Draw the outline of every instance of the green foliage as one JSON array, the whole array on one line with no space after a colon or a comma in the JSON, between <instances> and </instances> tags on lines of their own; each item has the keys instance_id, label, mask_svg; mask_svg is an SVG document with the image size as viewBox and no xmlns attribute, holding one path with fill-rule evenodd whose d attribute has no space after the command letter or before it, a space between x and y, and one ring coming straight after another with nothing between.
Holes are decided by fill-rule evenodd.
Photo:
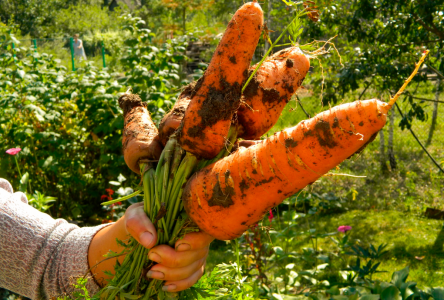
<instances>
[{"instance_id":1,"label":"green foliage","mask_svg":"<svg viewBox=\"0 0 444 300\"><path fill-rule=\"evenodd\" d=\"M40 211L45 212L53 205L48 204L56 201L56 197L47 196L42 193L38 192L40 191L35 191L35 193L31 195L27 195L28 201L29 204L35 208Z\"/></svg>"},{"instance_id":2,"label":"green foliage","mask_svg":"<svg viewBox=\"0 0 444 300\"><path fill-rule=\"evenodd\" d=\"M439 70L442 60L442 43L444 35L444 20L442 12L442 1L416 1L409 3L402 1L385 1L367 0L365 1L345 2L315 1L322 13L318 23L309 23L303 34L304 38L330 37L338 35L337 46L344 62L344 68L337 62L329 60L324 66L325 77L317 76L310 81L317 92L323 92L323 100L325 104L341 102L346 95L365 86L365 92L370 88L378 90L380 97L388 98L388 94L394 94L413 70L415 63L424 49L429 49L431 52L425 64ZM401 124L402 128L409 127L414 118L425 120L423 105L410 99L407 117ZM428 80L426 73L421 73L414 78L414 82L424 82ZM318 68L318 63L314 60L314 65Z\"/></svg>"},{"instance_id":3,"label":"green foliage","mask_svg":"<svg viewBox=\"0 0 444 300\"><path fill-rule=\"evenodd\" d=\"M53 21L57 12L62 6L61 1L53 0L44 1L32 0L6 0L0 2L0 21L10 24L16 23L23 34L30 34L34 36L46 36L49 32L45 32L45 27Z\"/></svg>"},{"instance_id":4,"label":"green foliage","mask_svg":"<svg viewBox=\"0 0 444 300\"><path fill-rule=\"evenodd\" d=\"M256 299L371 299L438 299L442 288L435 288L437 296L433 296L430 289L422 289L414 282L408 280L409 268L405 267L401 270L393 272L394 268L387 274L385 265L400 255L395 253L392 245L383 244L376 246L366 242L372 237L363 236L368 232L372 232L371 224L379 221L370 216L361 227L362 218L354 212L349 214L349 218L356 221L347 224L353 225L351 230L345 233L332 231L339 218L330 216L333 222L326 220L321 221L319 214L304 214L290 210L275 214L274 218L264 218L257 228L252 228L240 238L240 265L244 284L256 286ZM212 272L201 279L195 287L203 288L207 294L215 293L219 287L214 279L210 281ZM420 235L415 242L424 247L424 239L419 232L414 235ZM416 265L416 277L426 265ZM394 217L386 214L384 219L394 221ZM393 227L401 232L406 230L394 224ZM382 280L379 274L383 274L389 280ZM389 230L386 226L384 235L390 235ZM373 235L380 235L378 230ZM400 214L399 219L406 218ZM212 299L212 297L196 299ZM415 264L415 258L410 263ZM415 219L410 223L417 223ZM224 261L228 257L224 254ZM236 276L233 271L232 277ZM399 241L403 240L401 235Z\"/></svg>"},{"instance_id":5,"label":"green foliage","mask_svg":"<svg viewBox=\"0 0 444 300\"><path fill-rule=\"evenodd\" d=\"M144 97L157 120L175 98L178 89L175 83L180 83L178 63L184 58L183 54L185 39L172 41L159 47L148 45L150 34L148 29L138 29L142 24L141 20L126 16L126 27L132 29L132 38L128 39L126 48L122 50L122 68L127 71L126 76L122 78L88 64L72 73L51 55L36 52L23 47L12 49L12 42L17 42L10 28L3 26L0 41L0 137L3 141L1 151L17 146L22 147L20 167L24 172L28 172L32 188L57 197L57 201L51 210L52 216L73 219L81 218L87 222L92 222L100 208L100 197L108 186L108 182L114 180L121 173L132 180L136 177L126 168L121 151L121 131L123 127L122 111L118 108L117 97L130 86ZM14 162L4 154L1 161L0 176L11 179L14 186L19 186L14 180L15 170L10 167ZM144 55L138 57L139 52Z\"/></svg>"},{"instance_id":6,"label":"green foliage","mask_svg":"<svg viewBox=\"0 0 444 300\"><path fill-rule=\"evenodd\" d=\"M94 296L90 296L88 291L86 287L86 284L89 278L87 278L80 277L76 279L76 283L73 284L74 290L74 291L71 296L68 296L58 297L57 300L96 300L100 299Z\"/></svg>"},{"instance_id":7,"label":"green foliage","mask_svg":"<svg viewBox=\"0 0 444 300\"><path fill-rule=\"evenodd\" d=\"M126 70L125 76L118 79L120 84L133 88L132 92L139 95L143 101L147 102L153 120L160 121L167 109L176 101L179 91L178 86L188 83L181 78L181 63L185 61L185 54L187 43L187 36L181 37L177 39L169 40L164 44L159 47L151 42L152 38L156 36L148 29L144 28L145 22L138 17L133 17L130 15L122 16L123 22L123 29L129 32L130 36L125 39L124 46L121 51L122 55L120 61L121 66Z\"/></svg>"},{"instance_id":8,"label":"green foliage","mask_svg":"<svg viewBox=\"0 0 444 300\"><path fill-rule=\"evenodd\" d=\"M245 281L246 278L243 277L241 273L242 269L235 263L227 264L223 263L215 267L211 272L206 274L200 279L198 283L191 288L181 293L181 299L187 300L194 299L244 299L248 300L259 299L259 292L257 288L257 285L252 282Z\"/></svg>"},{"instance_id":9,"label":"green foliage","mask_svg":"<svg viewBox=\"0 0 444 300\"><path fill-rule=\"evenodd\" d=\"M116 21L119 15L119 12L109 12L107 9L97 5L92 5L85 3L80 3L75 5L71 5L64 9L59 10L56 15L54 25L48 28L53 30L52 35L60 34L65 35L71 35L76 34L84 35L88 33L112 31L115 31L119 29L119 25Z\"/></svg>"}]
</instances>

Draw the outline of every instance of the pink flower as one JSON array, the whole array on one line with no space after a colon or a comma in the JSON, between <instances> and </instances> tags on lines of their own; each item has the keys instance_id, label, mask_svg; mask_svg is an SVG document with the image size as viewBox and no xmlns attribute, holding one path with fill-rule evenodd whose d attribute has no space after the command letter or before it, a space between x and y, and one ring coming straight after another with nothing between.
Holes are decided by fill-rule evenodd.
<instances>
[{"instance_id":1,"label":"pink flower","mask_svg":"<svg viewBox=\"0 0 444 300\"><path fill-rule=\"evenodd\" d=\"M9 149L5 152L10 155L15 155L19 153L22 149L20 148L12 148L10 149Z\"/></svg>"},{"instance_id":2,"label":"pink flower","mask_svg":"<svg viewBox=\"0 0 444 300\"><path fill-rule=\"evenodd\" d=\"M271 223L274 217L271 209L269 210L269 214L268 218L270 223Z\"/></svg>"},{"instance_id":3,"label":"pink flower","mask_svg":"<svg viewBox=\"0 0 444 300\"><path fill-rule=\"evenodd\" d=\"M114 193L115 192L111 189L110 188L106 189L106 190L111 197Z\"/></svg>"},{"instance_id":4,"label":"pink flower","mask_svg":"<svg viewBox=\"0 0 444 300\"><path fill-rule=\"evenodd\" d=\"M353 228L351 226L345 225L341 225L343 226L339 226L337 230L340 232L345 233L348 231L349 231Z\"/></svg>"},{"instance_id":5,"label":"pink flower","mask_svg":"<svg viewBox=\"0 0 444 300\"><path fill-rule=\"evenodd\" d=\"M107 195L102 195L101 197L101 201L105 200L109 200L109 196Z\"/></svg>"}]
</instances>

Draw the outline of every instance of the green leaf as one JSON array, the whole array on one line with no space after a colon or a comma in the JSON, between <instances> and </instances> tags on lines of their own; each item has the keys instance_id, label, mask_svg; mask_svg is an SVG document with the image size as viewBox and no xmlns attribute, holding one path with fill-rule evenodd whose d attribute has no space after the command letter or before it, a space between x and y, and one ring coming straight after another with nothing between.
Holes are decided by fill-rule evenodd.
<instances>
[{"instance_id":1,"label":"green leaf","mask_svg":"<svg viewBox=\"0 0 444 300\"><path fill-rule=\"evenodd\" d=\"M363 295L363 296L358 299L360 300L378 300L380 299L380 295L374 294L367 294Z\"/></svg>"},{"instance_id":2,"label":"green leaf","mask_svg":"<svg viewBox=\"0 0 444 300\"><path fill-rule=\"evenodd\" d=\"M404 284L409 274L409 269L408 265L407 267L399 271L396 271L393 273L391 282L397 287L400 288L403 282Z\"/></svg>"},{"instance_id":3,"label":"green leaf","mask_svg":"<svg viewBox=\"0 0 444 300\"><path fill-rule=\"evenodd\" d=\"M20 183L22 185L27 185L27 184L29 180L29 173L27 172L23 174L21 178Z\"/></svg>"},{"instance_id":4,"label":"green leaf","mask_svg":"<svg viewBox=\"0 0 444 300\"><path fill-rule=\"evenodd\" d=\"M26 73L24 72L26 71L22 70L18 69L16 73L17 73L18 77L20 77L22 80L24 78Z\"/></svg>"},{"instance_id":5,"label":"green leaf","mask_svg":"<svg viewBox=\"0 0 444 300\"><path fill-rule=\"evenodd\" d=\"M53 156L49 156L45 161L42 166L42 169L46 169L50 166L51 166L52 163L54 159L53 160Z\"/></svg>"},{"instance_id":6,"label":"green leaf","mask_svg":"<svg viewBox=\"0 0 444 300\"><path fill-rule=\"evenodd\" d=\"M381 300L402 300L401 294L399 290L396 286L390 286L383 290L383 291L381 294Z\"/></svg>"},{"instance_id":7,"label":"green leaf","mask_svg":"<svg viewBox=\"0 0 444 300\"><path fill-rule=\"evenodd\" d=\"M444 288L440 287L436 287L438 288L431 288L429 291L429 292L432 296L434 300L444 300Z\"/></svg>"}]
</instances>

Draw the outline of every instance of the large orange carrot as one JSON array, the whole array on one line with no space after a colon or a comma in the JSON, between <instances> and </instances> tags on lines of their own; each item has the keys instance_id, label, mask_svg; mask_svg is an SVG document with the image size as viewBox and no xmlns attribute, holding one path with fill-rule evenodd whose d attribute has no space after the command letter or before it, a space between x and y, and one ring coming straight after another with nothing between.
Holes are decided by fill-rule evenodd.
<instances>
[{"instance_id":1,"label":"large orange carrot","mask_svg":"<svg viewBox=\"0 0 444 300\"><path fill-rule=\"evenodd\" d=\"M151 119L145 103L143 103L138 95L130 94L123 94L119 99L119 106L124 110L124 126L122 143L125 162L130 169L140 175L139 162L140 159L147 159L156 160L159 158L163 148L158 137L158 131L155 125Z\"/></svg>"},{"instance_id":2,"label":"large orange carrot","mask_svg":"<svg viewBox=\"0 0 444 300\"><path fill-rule=\"evenodd\" d=\"M391 105L377 100L368 100L339 105L312 118L301 122L297 126L282 131L254 146L243 148L227 157L212 164L198 172L188 181L183 194L184 206L189 216L200 228L216 238L224 240L238 237L250 226L259 221L269 209L279 204L287 197L302 189L360 150L373 139L376 134L386 123L386 116Z\"/></svg>"},{"instance_id":3,"label":"large orange carrot","mask_svg":"<svg viewBox=\"0 0 444 300\"><path fill-rule=\"evenodd\" d=\"M242 98L241 105L237 113L239 123L241 128L238 136L245 139L258 139L270 129L277 121L282 111L292 96L301 85L309 69L310 65L309 59L304 55L298 47L290 47L282 50L267 58L260 67L255 75L244 91Z\"/></svg>"},{"instance_id":4,"label":"large orange carrot","mask_svg":"<svg viewBox=\"0 0 444 300\"><path fill-rule=\"evenodd\" d=\"M178 130L178 140L183 149L203 158L214 158L223 147L230 127L232 117L239 107L241 92L241 85L246 79L251 60L261 33L263 22L263 13L258 3L255 1L244 4L235 14L230 21L226 30L204 75L197 83L191 96L191 100L186 111L181 125Z\"/></svg>"}]
</instances>

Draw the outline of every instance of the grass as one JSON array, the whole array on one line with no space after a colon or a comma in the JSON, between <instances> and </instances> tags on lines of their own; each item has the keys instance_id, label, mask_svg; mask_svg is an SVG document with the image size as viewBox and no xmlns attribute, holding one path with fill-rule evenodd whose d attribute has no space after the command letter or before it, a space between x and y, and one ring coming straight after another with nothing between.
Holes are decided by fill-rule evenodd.
<instances>
[{"instance_id":1,"label":"grass","mask_svg":"<svg viewBox=\"0 0 444 300\"><path fill-rule=\"evenodd\" d=\"M384 256L380 269L388 272L375 274L374 279L390 281L392 272L410 266L410 280L415 281L422 287L435 286L444 286L444 278L443 274L444 264L443 248L444 244L444 231L443 222L439 220L426 219L418 215L391 210L382 211L374 210L365 211L361 210L355 210L340 214L320 217L316 226L326 232L334 232L340 224L353 226L349 236L354 240L358 240L361 245L367 246L371 243L376 246L383 244L388 244L389 253ZM335 251L335 245L328 239L319 240L319 247L324 251ZM306 247L310 245L302 243L299 248Z\"/></svg>"},{"instance_id":2,"label":"grass","mask_svg":"<svg viewBox=\"0 0 444 300\"><path fill-rule=\"evenodd\" d=\"M392 273L409 266L410 270L409 281L417 281L419 288L444 286L444 250L444 226L441 220L427 219L419 215L391 210L367 210L353 210L344 213L324 216L320 216L317 220L315 226L320 233L336 232L339 225L350 225L352 229L349 236L361 246L368 246L372 244L376 247L382 244L388 244L388 253L382 257L381 264L378 270L386 272L378 273L372 278L390 282ZM237 260L230 246L224 242L216 241L212 246L207 262L207 271L212 270L216 264ZM301 253L303 248L312 247L312 243L305 234L294 239L291 243L289 252ZM316 245L320 254L337 253L338 247L328 238L318 238ZM283 241L273 240L270 246L283 246ZM299 227L301 231L307 230L306 225L302 221ZM350 255L348 262L353 263L355 258ZM272 278L275 270L271 268L269 272ZM334 268L340 268L337 262L333 264Z\"/></svg>"}]
</instances>

